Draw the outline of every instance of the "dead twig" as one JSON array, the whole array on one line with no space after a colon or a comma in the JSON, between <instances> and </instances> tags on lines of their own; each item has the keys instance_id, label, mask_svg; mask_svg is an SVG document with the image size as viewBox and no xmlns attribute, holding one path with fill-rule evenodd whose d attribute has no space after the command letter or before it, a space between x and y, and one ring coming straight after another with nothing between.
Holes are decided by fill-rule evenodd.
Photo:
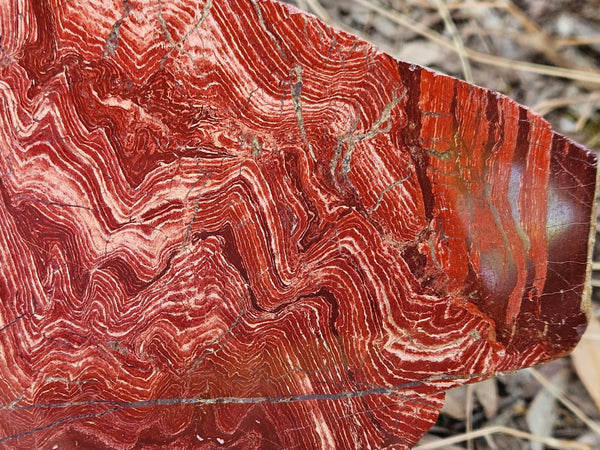
<instances>
[{"instance_id":1,"label":"dead twig","mask_svg":"<svg viewBox=\"0 0 600 450\"><path fill-rule=\"evenodd\" d=\"M471 67L466 52L465 47L457 28L445 4L442 0L434 0L440 16L445 24L446 28L452 37L456 51L458 54L460 60L463 73L466 81L473 84L473 77Z\"/></svg>"},{"instance_id":2,"label":"dead twig","mask_svg":"<svg viewBox=\"0 0 600 450\"><path fill-rule=\"evenodd\" d=\"M465 53L470 60L496 67L512 70L516 70L568 79L600 86L600 72L591 70L584 70L572 69L565 67L558 67L522 61L517 61L483 53L465 47ZM391 9L375 0L354 0L354 2L386 17L390 20L409 29L418 34L442 46L455 52L458 51L455 45L437 32L413 20L407 16ZM307 0L306 2L318 4L318 0ZM350 32L357 33L352 28Z\"/></svg>"},{"instance_id":3,"label":"dead twig","mask_svg":"<svg viewBox=\"0 0 600 450\"><path fill-rule=\"evenodd\" d=\"M529 368L528 371L541 385L551 393L570 411L583 422L594 432L600 436L600 424L591 420L586 414L571 401L561 392L556 389L553 385L534 368Z\"/></svg>"},{"instance_id":4,"label":"dead twig","mask_svg":"<svg viewBox=\"0 0 600 450\"><path fill-rule=\"evenodd\" d=\"M549 447L559 449L592 450L591 446L586 444L549 437L543 437L534 435L526 432L503 426L491 426L474 431L438 440L433 442L417 445L413 450L429 450L446 448L447 446L463 442L470 439L480 438L499 433L506 434L517 438L541 443Z\"/></svg>"}]
</instances>

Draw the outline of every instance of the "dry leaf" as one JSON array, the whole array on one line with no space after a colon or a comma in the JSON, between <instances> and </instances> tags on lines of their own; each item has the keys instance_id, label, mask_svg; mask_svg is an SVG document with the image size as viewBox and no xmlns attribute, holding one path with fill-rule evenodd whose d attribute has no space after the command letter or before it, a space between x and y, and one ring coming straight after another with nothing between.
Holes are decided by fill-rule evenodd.
<instances>
[{"instance_id":1,"label":"dry leaf","mask_svg":"<svg viewBox=\"0 0 600 450\"><path fill-rule=\"evenodd\" d=\"M580 379L593 399L598 409L600 410L600 321L593 316L585 333L580 342L572 353L572 360L576 371Z\"/></svg>"},{"instance_id":2,"label":"dry leaf","mask_svg":"<svg viewBox=\"0 0 600 450\"><path fill-rule=\"evenodd\" d=\"M556 401L556 397L553 393L546 389L541 389L530 404L526 417L526 421L531 432L537 436L550 437L558 415L555 407ZM563 391L568 381L569 372L566 367L553 376L550 382L558 391ZM533 450L542 450L544 447L541 442L532 441L529 447Z\"/></svg>"},{"instance_id":3,"label":"dry leaf","mask_svg":"<svg viewBox=\"0 0 600 450\"><path fill-rule=\"evenodd\" d=\"M480 405L483 407L486 418L489 419L497 414L498 402L497 380L493 378L472 384L473 391ZM465 420L467 411L465 406L467 402L468 390L468 386L462 386L451 389L446 392L446 401L441 412L457 420Z\"/></svg>"},{"instance_id":4,"label":"dry leaf","mask_svg":"<svg viewBox=\"0 0 600 450\"><path fill-rule=\"evenodd\" d=\"M461 386L446 391L446 400L443 407L441 412L455 419L460 420L466 420L466 411L465 407L467 395L467 385Z\"/></svg>"},{"instance_id":5,"label":"dry leaf","mask_svg":"<svg viewBox=\"0 0 600 450\"><path fill-rule=\"evenodd\" d=\"M485 415L488 420L496 415L498 407L498 397L497 380L493 378L474 384L474 389L478 400L484 410Z\"/></svg>"}]
</instances>

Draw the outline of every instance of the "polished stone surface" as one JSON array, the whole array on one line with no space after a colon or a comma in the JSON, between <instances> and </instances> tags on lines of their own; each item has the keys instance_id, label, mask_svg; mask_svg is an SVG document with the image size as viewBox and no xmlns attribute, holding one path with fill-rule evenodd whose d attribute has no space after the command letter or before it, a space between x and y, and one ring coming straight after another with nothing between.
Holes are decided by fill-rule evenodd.
<instances>
[{"instance_id":1,"label":"polished stone surface","mask_svg":"<svg viewBox=\"0 0 600 450\"><path fill-rule=\"evenodd\" d=\"M410 448L436 420L446 388L568 354L586 327L586 262L596 174L596 156L552 131L544 120L504 96L394 59L352 36L332 30L314 18L275 1L225 0L6 0L0 4L0 444L9 448L387 448Z\"/></svg>"}]
</instances>

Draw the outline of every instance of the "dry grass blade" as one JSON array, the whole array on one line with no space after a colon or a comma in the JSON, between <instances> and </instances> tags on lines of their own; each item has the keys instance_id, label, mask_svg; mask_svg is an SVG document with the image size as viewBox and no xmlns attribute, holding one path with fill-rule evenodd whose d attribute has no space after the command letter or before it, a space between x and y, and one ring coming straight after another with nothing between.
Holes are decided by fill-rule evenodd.
<instances>
[{"instance_id":1,"label":"dry grass blade","mask_svg":"<svg viewBox=\"0 0 600 450\"><path fill-rule=\"evenodd\" d=\"M301 9L306 11L308 8L307 4L305 0L297 0L297 6Z\"/></svg>"},{"instance_id":2,"label":"dry grass blade","mask_svg":"<svg viewBox=\"0 0 600 450\"><path fill-rule=\"evenodd\" d=\"M467 387L467 393L465 409L466 409L466 431L467 433L471 432L473 428L472 424L473 420L472 416L473 414L473 398L474 394L473 385L469 384ZM473 444L470 438L467 442L467 450L473 450Z\"/></svg>"},{"instance_id":3,"label":"dry grass blade","mask_svg":"<svg viewBox=\"0 0 600 450\"><path fill-rule=\"evenodd\" d=\"M571 68L569 60L564 58L557 50L554 40L544 32L533 22L512 1L506 0L505 5L506 10L520 23L527 32L527 40L529 40L529 44L545 55L550 62L558 66L567 66Z\"/></svg>"},{"instance_id":4,"label":"dry grass blade","mask_svg":"<svg viewBox=\"0 0 600 450\"><path fill-rule=\"evenodd\" d=\"M471 69L463 42L448 9L442 0L434 0L439 12L440 16L444 22L448 31L451 35L460 60L464 76L467 82L473 83L473 77Z\"/></svg>"},{"instance_id":5,"label":"dry grass blade","mask_svg":"<svg viewBox=\"0 0 600 450\"><path fill-rule=\"evenodd\" d=\"M465 54L473 61L492 66L513 70L517 70L568 79L600 86L600 73L596 71L586 70L579 70L562 67L557 67L522 61L516 61L479 52L471 49L465 48ZM440 45L453 51L458 51L455 45L440 34L424 25L414 21L405 15L398 12L374 0L354 0L355 3L376 12L426 38Z\"/></svg>"},{"instance_id":6,"label":"dry grass blade","mask_svg":"<svg viewBox=\"0 0 600 450\"><path fill-rule=\"evenodd\" d=\"M547 437L551 436L558 418L558 412L556 406L556 398L552 393L545 389L541 389L535 396L529 406L525 416L526 422L530 431L538 436L542 436ZM549 382L557 389L561 390L565 388L569 380L570 369L565 365L554 374ZM543 445L539 442L531 442L531 450L543 450Z\"/></svg>"},{"instance_id":7,"label":"dry grass blade","mask_svg":"<svg viewBox=\"0 0 600 450\"><path fill-rule=\"evenodd\" d=\"M600 33L599 35L583 36L575 37L571 38L557 39L554 44L558 47L578 46L587 45L591 45L600 43Z\"/></svg>"},{"instance_id":8,"label":"dry grass blade","mask_svg":"<svg viewBox=\"0 0 600 450\"><path fill-rule=\"evenodd\" d=\"M554 395L560 402L593 431L600 436L600 424L591 420L587 415L561 392L555 389L556 388L534 368L527 369L540 384Z\"/></svg>"},{"instance_id":9,"label":"dry grass blade","mask_svg":"<svg viewBox=\"0 0 600 450\"><path fill-rule=\"evenodd\" d=\"M506 434L518 438L540 443L550 448L563 449L592 450L591 446L577 442L564 440L550 437L543 437L504 426L491 426L482 429L447 438L441 439L433 442L417 445L413 450L430 450L447 448L447 446L463 442L472 439L484 437L499 433Z\"/></svg>"},{"instance_id":10,"label":"dry grass blade","mask_svg":"<svg viewBox=\"0 0 600 450\"><path fill-rule=\"evenodd\" d=\"M340 29L340 23L333 21L333 20L318 0L303 0L312 12L322 20L329 25L334 26ZM343 26L344 31L349 31Z\"/></svg>"},{"instance_id":11,"label":"dry grass blade","mask_svg":"<svg viewBox=\"0 0 600 450\"><path fill-rule=\"evenodd\" d=\"M595 91L587 94L569 97L562 97L544 101L533 106L532 109L542 115L547 114L553 110L573 105L582 104L592 104L600 101L600 91ZM592 270L600 270L600 263L594 263Z\"/></svg>"}]
</instances>

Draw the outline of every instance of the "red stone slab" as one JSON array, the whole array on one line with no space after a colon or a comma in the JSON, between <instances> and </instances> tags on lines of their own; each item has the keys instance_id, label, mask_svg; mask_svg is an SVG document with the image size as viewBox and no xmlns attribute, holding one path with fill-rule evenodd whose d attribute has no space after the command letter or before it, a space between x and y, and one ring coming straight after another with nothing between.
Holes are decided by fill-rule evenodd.
<instances>
[{"instance_id":1,"label":"red stone slab","mask_svg":"<svg viewBox=\"0 0 600 450\"><path fill-rule=\"evenodd\" d=\"M335 31L291 7L271 1L230 0L120 1L9 0L0 3L0 443L7 448L393 448L409 448L436 420L446 388L565 355L576 344L586 325L586 265L596 173L595 155L551 130L544 120L504 96L394 59L355 37Z\"/></svg>"}]
</instances>

